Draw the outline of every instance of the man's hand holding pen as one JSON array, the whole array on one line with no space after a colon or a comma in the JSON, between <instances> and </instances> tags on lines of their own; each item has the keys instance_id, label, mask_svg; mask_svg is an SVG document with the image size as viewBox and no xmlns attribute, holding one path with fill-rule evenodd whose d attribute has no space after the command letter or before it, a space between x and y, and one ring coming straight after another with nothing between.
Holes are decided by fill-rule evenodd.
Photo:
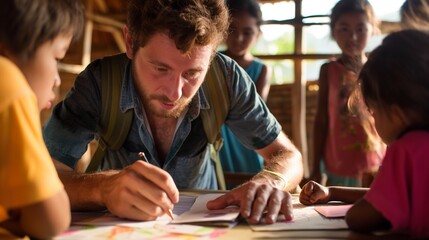
<instances>
[{"instance_id":1,"label":"man's hand holding pen","mask_svg":"<svg viewBox=\"0 0 429 240\"><path fill-rule=\"evenodd\" d=\"M100 182L101 187L100 200L101 204L104 204L111 213L119 217L135 220L153 220L171 210L179 200L179 192L172 178L167 172L156 166L144 162L144 157L142 161L138 161L118 172L112 170L112 175L108 176L105 180Z\"/></svg>"},{"instance_id":2,"label":"man's hand holding pen","mask_svg":"<svg viewBox=\"0 0 429 240\"><path fill-rule=\"evenodd\" d=\"M173 214L171 208L167 208L169 209L164 209L165 214L167 214L171 219L172 220L174 219ZM147 163L149 163L149 162L144 153L145 152L139 152L139 156Z\"/></svg>"}]
</instances>

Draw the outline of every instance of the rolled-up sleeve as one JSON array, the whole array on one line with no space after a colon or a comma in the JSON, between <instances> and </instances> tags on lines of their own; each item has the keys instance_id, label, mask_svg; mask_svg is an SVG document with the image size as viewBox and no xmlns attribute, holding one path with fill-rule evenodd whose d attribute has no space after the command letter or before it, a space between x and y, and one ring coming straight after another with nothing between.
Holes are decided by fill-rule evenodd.
<instances>
[{"instance_id":1,"label":"rolled-up sleeve","mask_svg":"<svg viewBox=\"0 0 429 240\"><path fill-rule=\"evenodd\" d=\"M225 122L234 134L241 142L245 146L252 149L259 149L265 147L274 141L281 131L281 125L272 114L257 92L254 84L246 72L236 63L231 61L227 58L223 57L222 59L225 63L226 68L225 69L227 76L231 102L230 103L230 110Z\"/></svg>"}]
</instances>

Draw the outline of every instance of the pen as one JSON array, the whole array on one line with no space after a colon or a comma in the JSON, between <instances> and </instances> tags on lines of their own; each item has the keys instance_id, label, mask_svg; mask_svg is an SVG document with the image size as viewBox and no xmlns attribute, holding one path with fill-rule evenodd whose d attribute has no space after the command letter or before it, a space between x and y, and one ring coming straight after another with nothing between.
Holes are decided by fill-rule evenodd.
<instances>
[{"instance_id":1,"label":"pen","mask_svg":"<svg viewBox=\"0 0 429 240\"><path fill-rule=\"evenodd\" d=\"M144 153L145 152L139 152L138 154L145 162L149 163L149 162ZM167 215L173 220L174 220L173 214L171 210L172 209L167 209L169 210L164 210Z\"/></svg>"}]
</instances>

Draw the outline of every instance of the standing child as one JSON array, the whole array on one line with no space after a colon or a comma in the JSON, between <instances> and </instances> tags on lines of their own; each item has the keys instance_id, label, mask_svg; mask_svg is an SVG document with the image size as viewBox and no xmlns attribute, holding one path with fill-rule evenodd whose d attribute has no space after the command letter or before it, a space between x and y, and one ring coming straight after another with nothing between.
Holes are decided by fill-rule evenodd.
<instances>
[{"instance_id":1,"label":"standing child","mask_svg":"<svg viewBox=\"0 0 429 240\"><path fill-rule=\"evenodd\" d=\"M314 157L313 168L310 178L321 183L322 172L326 172L328 185L361 186L363 176L377 170L384 154L385 148L375 130L372 117L365 114L356 114L348 109L347 102L356 79L356 74L367 59L364 50L370 37L376 28L376 20L371 6L367 0L340 0L332 10L330 27L332 35L343 53L338 58L322 65L320 72L318 104L314 127Z\"/></svg>"},{"instance_id":2,"label":"standing child","mask_svg":"<svg viewBox=\"0 0 429 240\"><path fill-rule=\"evenodd\" d=\"M429 198L429 151L427 147L429 143L429 93L429 34L415 30L406 30L388 35L381 45L372 52L362 70L360 74L360 85L361 95L371 113L374 117L376 129L388 147L381 167L369 190L364 188L324 187L314 182L309 182L304 186L300 196L300 201L305 204L325 203L332 200L348 202L355 202L354 206L349 210L346 216L347 223L351 229L359 231L369 231L383 229L390 229L395 232L406 233L418 238L429 237L429 209L427 205Z\"/></svg>"},{"instance_id":3,"label":"standing child","mask_svg":"<svg viewBox=\"0 0 429 240\"><path fill-rule=\"evenodd\" d=\"M259 3L255 0L228 0L227 3L231 16L230 32L226 40L227 49L224 53L236 61L249 75L251 79L255 84L257 92L265 102L268 96L270 85L270 72L267 66L251 54L250 50L258 40L261 33L260 26L262 22L262 15ZM220 152L220 158L224 171L231 172L251 173L255 174L261 170L263 166L263 158L254 151L245 146L240 143L230 129L224 124L221 131L224 142L223 146Z\"/></svg>"},{"instance_id":4,"label":"standing child","mask_svg":"<svg viewBox=\"0 0 429 240\"><path fill-rule=\"evenodd\" d=\"M28 236L36 238L49 238L62 232L70 225L70 209L69 200L44 143L41 131L40 110L51 107L54 96L53 88L60 86L60 80L57 68L58 61L63 58L74 34L78 33L83 25L83 11L79 1L71 0L44 0L34 1L6 0L1 2L0 15L0 109L0 152L2 156L0 160L0 239L16 236Z\"/></svg>"}]
</instances>

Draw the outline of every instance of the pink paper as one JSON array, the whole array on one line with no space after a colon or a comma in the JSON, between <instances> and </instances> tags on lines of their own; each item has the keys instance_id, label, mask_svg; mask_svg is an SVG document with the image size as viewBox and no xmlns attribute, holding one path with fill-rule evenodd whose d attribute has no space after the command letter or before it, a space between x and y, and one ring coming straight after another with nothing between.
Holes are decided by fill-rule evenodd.
<instances>
[{"instance_id":1,"label":"pink paper","mask_svg":"<svg viewBox=\"0 0 429 240\"><path fill-rule=\"evenodd\" d=\"M314 207L315 210L319 213L325 217L330 218L345 217L346 214L352 205L353 204L349 204L345 205L340 205L322 206Z\"/></svg>"}]
</instances>

